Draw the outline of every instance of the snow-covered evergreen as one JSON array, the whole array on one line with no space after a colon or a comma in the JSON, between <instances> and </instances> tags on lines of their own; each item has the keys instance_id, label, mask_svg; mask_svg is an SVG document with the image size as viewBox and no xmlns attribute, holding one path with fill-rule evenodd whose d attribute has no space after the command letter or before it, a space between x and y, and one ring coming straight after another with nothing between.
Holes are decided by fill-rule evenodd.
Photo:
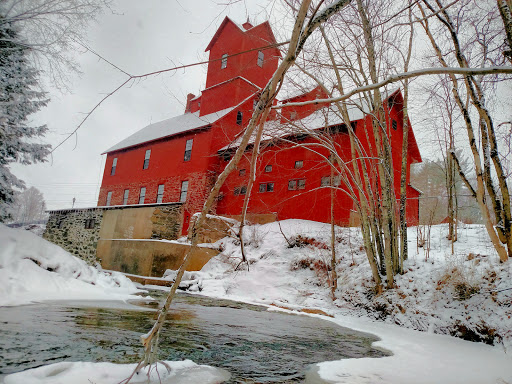
<instances>
[{"instance_id":1,"label":"snow-covered evergreen","mask_svg":"<svg viewBox=\"0 0 512 384\"><path fill-rule=\"evenodd\" d=\"M17 31L8 23L0 23L0 222L10 217L8 207L12 203L14 195L13 188L24 188L24 182L11 173L8 165L13 162L19 162L26 165L44 161L49 152L51 145L38 143L33 139L41 137L48 131L46 125L38 126L30 126L29 116L45 106L48 102L45 92L38 90L38 72L31 66L27 60L28 49L17 41Z\"/></svg>"}]
</instances>

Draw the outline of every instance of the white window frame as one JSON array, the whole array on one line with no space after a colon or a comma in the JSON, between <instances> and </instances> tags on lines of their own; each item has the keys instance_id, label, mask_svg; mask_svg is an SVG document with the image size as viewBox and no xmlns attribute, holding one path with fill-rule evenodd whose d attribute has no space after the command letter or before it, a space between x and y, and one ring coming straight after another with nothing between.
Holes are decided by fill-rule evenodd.
<instances>
[{"instance_id":1,"label":"white window frame","mask_svg":"<svg viewBox=\"0 0 512 384\"><path fill-rule=\"evenodd\" d=\"M184 161L190 161L191 159L191 155L193 144L193 139L188 139L186 142L186 144L184 156Z\"/></svg>"},{"instance_id":2,"label":"white window frame","mask_svg":"<svg viewBox=\"0 0 512 384\"><path fill-rule=\"evenodd\" d=\"M146 187L142 187L140 188L139 199L139 204L144 204L145 197L146 193Z\"/></svg>"},{"instance_id":3,"label":"white window frame","mask_svg":"<svg viewBox=\"0 0 512 384\"><path fill-rule=\"evenodd\" d=\"M225 69L227 66L228 54L226 53L222 55L221 60L221 69Z\"/></svg>"},{"instance_id":4,"label":"white window frame","mask_svg":"<svg viewBox=\"0 0 512 384\"><path fill-rule=\"evenodd\" d=\"M143 165L143 170L147 169L149 168L149 164L151 153L151 149L147 149L149 150L146 150Z\"/></svg>"},{"instance_id":5,"label":"white window frame","mask_svg":"<svg viewBox=\"0 0 512 384\"><path fill-rule=\"evenodd\" d=\"M118 159L117 156L115 159L114 157L112 164L111 171L110 175L112 176L115 175L116 168Z\"/></svg>"},{"instance_id":6,"label":"white window frame","mask_svg":"<svg viewBox=\"0 0 512 384\"><path fill-rule=\"evenodd\" d=\"M157 194L157 198L156 202L158 203L162 203L163 202L163 198L165 187L165 185L164 184L160 184L159 186L158 184Z\"/></svg>"},{"instance_id":7,"label":"white window frame","mask_svg":"<svg viewBox=\"0 0 512 384\"><path fill-rule=\"evenodd\" d=\"M189 181L188 180L184 180L181 184L180 195L180 202L185 202L187 197L188 189L189 185Z\"/></svg>"}]
</instances>

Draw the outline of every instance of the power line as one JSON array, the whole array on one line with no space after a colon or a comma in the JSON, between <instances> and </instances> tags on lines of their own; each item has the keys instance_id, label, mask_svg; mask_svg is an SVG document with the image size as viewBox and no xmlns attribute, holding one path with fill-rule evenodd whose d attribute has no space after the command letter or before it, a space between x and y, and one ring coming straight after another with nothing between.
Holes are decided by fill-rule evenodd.
<instances>
[{"instance_id":1,"label":"power line","mask_svg":"<svg viewBox=\"0 0 512 384\"><path fill-rule=\"evenodd\" d=\"M223 60L226 56L216 59L177 66L172 68L156 71L140 75L131 75L118 67L82 43L80 43L83 47L121 72L128 76L128 78L116 88L101 99L86 115L75 129L64 139L49 152L51 154L74 135L81 127L90 116L102 103L113 95L131 81L136 79L140 79L180 69L183 69L195 66L207 64ZM235 53L227 56L227 58L237 56L242 54L259 50L265 50L278 47L289 43L289 41L271 44Z\"/></svg>"}]
</instances>

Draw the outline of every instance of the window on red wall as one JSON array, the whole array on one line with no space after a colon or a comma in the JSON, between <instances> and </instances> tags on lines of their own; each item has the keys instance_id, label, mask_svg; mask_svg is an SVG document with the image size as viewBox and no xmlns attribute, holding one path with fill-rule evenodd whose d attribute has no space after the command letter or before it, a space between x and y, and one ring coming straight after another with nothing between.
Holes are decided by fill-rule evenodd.
<instances>
[{"instance_id":1,"label":"window on red wall","mask_svg":"<svg viewBox=\"0 0 512 384\"><path fill-rule=\"evenodd\" d=\"M289 180L288 186L288 190L298 190L305 189L306 181L305 179L296 179L292 180Z\"/></svg>"},{"instance_id":2,"label":"window on red wall","mask_svg":"<svg viewBox=\"0 0 512 384\"><path fill-rule=\"evenodd\" d=\"M157 195L157 203L162 203L163 199L164 191L164 184L162 184L158 186Z\"/></svg>"},{"instance_id":3,"label":"window on red wall","mask_svg":"<svg viewBox=\"0 0 512 384\"><path fill-rule=\"evenodd\" d=\"M225 54L223 54L221 60L221 69L223 69L227 67L227 63L228 55L227 53Z\"/></svg>"},{"instance_id":4,"label":"window on red wall","mask_svg":"<svg viewBox=\"0 0 512 384\"><path fill-rule=\"evenodd\" d=\"M181 189L180 194L180 202L185 202L187 197L187 195L189 183L188 181L182 181Z\"/></svg>"},{"instance_id":5,"label":"window on red wall","mask_svg":"<svg viewBox=\"0 0 512 384\"><path fill-rule=\"evenodd\" d=\"M397 121L393 119L392 122L392 128L395 130L397 130Z\"/></svg>"},{"instance_id":6,"label":"window on red wall","mask_svg":"<svg viewBox=\"0 0 512 384\"><path fill-rule=\"evenodd\" d=\"M145 197L146 191L146 187L141 187L139 197L139 204L144 204Z\"/></svg>"},{"instance_id":7,"label":"window on red wall","mask_svg":"<svg viewBox=\"0 0 512 384\"><path fill-rule=\"evenodd\" d=\"M237 113L236 120L236 124L238 125L242 125L243 121L243 113L242 111L238 111Z\"/></svg>"},{"instance_id":8,"label":"window on red wall","mask_svg":"<svg viewBox=\"0 0 512 384\"><path fill-rule=\"evenodd\" d=\"M150 156L151 154L151 149L147 149L149 150L146 150L145 155L143 166L143 170L148 169L149 165Z\"/></svg>"},{"instance_id":9,"label":"window on red wall","mask_svg":"<svg viewBox=\"0 0 512 384\"><path fill-rule=\"evenodd\" d=\"M294 168L297 169L302 168L303 166L303 160L297 160L299 161L295 161Z\"/></svg>"},{"instance_id":10,"label":"window on red wall","mask_svg":"<svg viewBox=\"0 0 512 384\"><path fill-rule=\"evenodd\" d=\"M262 51L258 51L258 55L257 64L258 66L262 67L264 62L264 53Z\"/></svg>"},{"instance_id":11,"label":"window on red wall","mask_svg":"<svg viewBox=\"0 0 512 384\"><path fill-rule=\"evenodd\" d=\"M127 205L128 201L129 193L129 189L125 189L124 192L123 201L123 205Z\"/></svg>"},{"instance_id":12,"label":"window on red wall","mask_svg":"<svg viewBox=\"0 0 512 384\"><path fill-rule=\"evenodd\" d=\"M239 172L239 176L245 176L246 172L246 169L240 169Z\"/></svg>"},{"instance_id":13,"label":"window on red wall","mask_svg":"<svg viewBox=\"0 0 512 384\"><path fill-rule=\"evenodd\" d=\"M111 204L112 195L112 191L109 191L107 194L106 202L106 206L110 206Z\"/></svg>"},{"instance_id":14,"label":"window on red wall","mask_svg":"<svg viewBox=\"0 0 512 384\"><path fill-rule=\"evenodd\" d=\"M193 139L188 139L186 142L186 144L184 156L184 161L190 161L191 157L191 153L193 144Z\"/></svg>"},{"instance_id":15,"label":"window on red wall","mask_svg":"<svg viewBox=\"0 0 512 384\"><path fill-rule=\"evenodd\" d=\"M267 173L272 172L272 165L266 165L265 168L265 172Z\"/></svg>"},{"instance_id":16,"label":"window on red wall","mask_svg":"<svg viewBox=\"0 0 512 384\"><path fill-rule=\"evenodd\" d=\"M109 175L115 175L116 168L117 164L117 160L119 159L115 158L114 158L112 163L111 174Z\"/></svg>"},{"instance_id":17,"label":"window on red wall","mask_svg":"<svg viewBox=\"0 0 512 384\"><path fill-rule=\"evenodd\" d=\"M267 183L263 183L259 184L259 192L273 192L274 190L274 184L273 182L269 182Z\"/></svg>"}]
</instances>

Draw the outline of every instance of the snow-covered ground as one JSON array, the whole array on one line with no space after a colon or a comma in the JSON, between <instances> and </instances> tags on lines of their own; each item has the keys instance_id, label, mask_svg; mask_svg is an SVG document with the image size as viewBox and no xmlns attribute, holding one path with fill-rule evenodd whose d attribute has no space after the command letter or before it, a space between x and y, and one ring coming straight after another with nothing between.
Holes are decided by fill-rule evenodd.
<instances>
[{"instance_id":1,"label":"snow-covered ground","mask_svg":"<svg viewBox=\"0 0 512 384\"><path fill-rule=\"evenodd\" d=\"M338 383L512 383L512 288L512 261L501 265L481 225L461 225L452 256L450 242L446 239L447 225L434 226L431 231L430 252L427 258L425 249L416 247L416 227L409 230L409 258L405 263L405 274L397 277L397 288L379 295L375 294L371 274L359 231L355 228L336 228L338 287L334 303L328 294L326 265L330 264L330 226L325 224L296 220L289 220L279 223L246 227L245 237L249 268L234 269L240 262L241 254L237 239L222 239L217 244L224 249L221 255L208 263L201 272L191 272L184 283L192 291L199 291L203 294L266 305L277 308L322 310L333 316L330 320L347 327L375 334L383 339L375 345L391 350L395 356L378 359L354 359L319 364L308 376L311 383L320 375L323 379ZM477 343L459 339L482 341Z\"/></svg>"},{"instance_id":2,"label":"snow-covered ground","mask_svg":"<svg viewBox=\"0 0 512 384\"><path fill-rule=\"evenodd\" d=\"M409 258L405 263L405 274L397 277L396 288L379 295L375 294L368 264L357 228L336 228L338 287L335 301L330 297L325 266L329 264L330 227L325 224L296 220L246 227L245 233L249 270L242 265L236 271L241 255L237 238L224 238L215 245L223 249L222 253L211 261L199 272L188 272L183 285L193 292L265 305L271 310L320 310L334 316L322 318L354 329L375 334L382 339L374 345L392 351L393 356L376 359L351 359L319 363L307 373L307 383L386 383L501 384L512 383L512 281L512 262L500 264L488 240L483 227L478 225L461 225L452 256L450 243L446 238L446 224L432 227L430 254L426 258L425 249L416 247L416 228L410 228ZM76 376L96 383L119 382L118 378L125 378L132 368L128 365L107 365L88 363L60 363L9 376L5 383L51 383L78 382ZM9 272L14 282L27 280L21 275L38 264L46 268L50 261L43 255L66 253L57 247L45 242L35 248L28 245L31 241L10 238L0 227L0 242L7 245L0 250L0 298L5 298L3 273ZM221 382L223 373L212 368L196 368L187 361L181 372L180 364L162 383L210 382L193 375L195 370L216 382ZM12 268L8 266L9 254L15 254ZM470 342L448 335L453 335L482 342ZM67 280L74 274L65 272ZM62 272L74 269L66 266Z\"/></svg>"},{"instance_id":3,"label":"snow-covered ground","mask_svg":"<svg viewBox=\"0 0 512 384\"><path fill-rule=\"evenodd\" d=\"M7 384L112 384L121 383L130 376L135 368L136 364L122 364L79 362L62 362L33 369L7 376L3 383ZM230 375L227 371L204 365L198 365L189 360L172 362L166 360L167 367L160 363L151 369L149 378L151 383L168 384L217 384L229 379ZM133 377L130 383L148 383L147 369L140 372Z\"/></svg>"},{"instance_id":4,"label":"snow-covered ground","mask_svg":"<svg viewBox=\"0 0 512 384\"><path fill-rule=\"evenodd\" d=\"M102 272L70 254L61 248L24 229L13 229L0 224L0 306L22 305L37 302L56 300L125 300L135 298L134 294L140 291L129 279L119 273L111 273Z\"/></svg>"}]
</instances>

